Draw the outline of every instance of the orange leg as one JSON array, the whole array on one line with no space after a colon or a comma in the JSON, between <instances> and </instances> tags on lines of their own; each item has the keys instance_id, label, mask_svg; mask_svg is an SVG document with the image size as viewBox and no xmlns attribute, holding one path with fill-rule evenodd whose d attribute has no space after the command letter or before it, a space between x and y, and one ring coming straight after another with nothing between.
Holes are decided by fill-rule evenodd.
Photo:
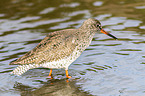
<instances>
[{"instance_id":1,"label":"orange leg","mask_svg":"<svg viewBox=\"0 0 145 96\"><path fill-rule=\"evenodd\" d=\"M68 71L69 70L65 70L66 72L66 76L67 78L71 78L71 76L69 76Z\"/></svg>"},{"instance_id":2,"label":"orange leg","mask_svg":"<svg viewBox=\"0 0 145 96\"><path fill-rule=\"evenodd\" d=\"M52 70L51 68L49 74L48 78L51 78L52 80Z\"/></svg>"}]
</instances>

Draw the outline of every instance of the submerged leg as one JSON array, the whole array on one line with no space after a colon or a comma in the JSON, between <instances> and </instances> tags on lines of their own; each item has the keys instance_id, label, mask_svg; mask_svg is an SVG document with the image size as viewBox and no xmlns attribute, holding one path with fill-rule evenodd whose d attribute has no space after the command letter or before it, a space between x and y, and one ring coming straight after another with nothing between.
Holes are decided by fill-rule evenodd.
<instances>
[{"instance_id":1,"label":"submerged leg","mask_svg":"<svg viewBox=\"0 0 145 96\"><path fill-rule=\"evenodd\" d=\"M71 76L69 76L68 71L69 70L65 70L66 72L66 76L67 78L71 78Z\"/></svg>"},{"instance_id":2,"label":"submerged leg","mask_svg":"<svg viewBox=\"0 0 145 96\"><path fill-rule=\"evenodd\" d=\"M52 79L53 78L52 75L52 69L50 69L49 76L47 77Z\"/></svg>"}]
</instances>

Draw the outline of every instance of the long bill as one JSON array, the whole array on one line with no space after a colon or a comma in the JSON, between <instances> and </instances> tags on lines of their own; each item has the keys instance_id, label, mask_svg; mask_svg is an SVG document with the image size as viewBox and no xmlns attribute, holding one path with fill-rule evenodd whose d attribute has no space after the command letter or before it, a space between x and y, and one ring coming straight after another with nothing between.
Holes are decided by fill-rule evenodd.
<instances>
[{"instance_id":1,"label":"long bill","mask_svg":"<svg viewBox=\"0 0 145 96\"><path fill-rule=\"evenodd\" d=\"M111 34L102 29L101 28L101 32L115 39L115 40L117 39L119 38L117 38Z\"/></svg>"}]
</instances>

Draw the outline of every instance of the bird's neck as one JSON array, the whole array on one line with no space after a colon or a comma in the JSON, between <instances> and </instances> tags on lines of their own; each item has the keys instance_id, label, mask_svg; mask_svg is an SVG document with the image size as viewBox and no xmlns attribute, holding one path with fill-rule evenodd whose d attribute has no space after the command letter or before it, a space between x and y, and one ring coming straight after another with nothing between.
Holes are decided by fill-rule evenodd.
<instances>
[{"instance_id":1,"label":"bird's neck","mask_svg":"<svg viewBox=\"0 0 145 96\"><path fill-rule=\"evenodd\" d=\"M97 30L96 26L93 24L92 25L88 24L84 24L78 29L89 30Z\"/></svg>"}]
</instances>

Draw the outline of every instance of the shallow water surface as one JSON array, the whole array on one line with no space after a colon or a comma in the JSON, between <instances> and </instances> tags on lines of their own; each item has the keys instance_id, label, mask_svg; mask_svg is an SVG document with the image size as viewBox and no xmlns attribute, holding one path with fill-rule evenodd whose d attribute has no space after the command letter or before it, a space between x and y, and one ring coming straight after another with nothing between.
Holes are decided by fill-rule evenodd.
<instances>
[{"instance_id":1,"label":"shallow water surface","mask_svg":"<svg viewBox=\"0 0 145 96\"><path fill-rule=\"evenodd\" d=\"M100 1L92 0L35 0L1 0L0 3L0 96L50 96L48 95L55 96L145 96L145 52L145 0L98 0ZM25 54L27 52L32 49L50 32L65 29L73 28L77 28L88 18L96 18L101 22L104 29L119 38L118 40L114 40L106 35L99 33L95 35L91 44L82 54L75 62L73 62L69 68L69 74L73 77L67 81L70 81L66 83L65 71L62 69L57 69L53 70L53 74L54 80L46 79L49 73L49 69L45 68L39 68L30 70L24 74L20 76L15 76L10 74L11 71L15 69L18 65L8 65L10 61L14 60Z\"/></svg>"}]
</instances>

